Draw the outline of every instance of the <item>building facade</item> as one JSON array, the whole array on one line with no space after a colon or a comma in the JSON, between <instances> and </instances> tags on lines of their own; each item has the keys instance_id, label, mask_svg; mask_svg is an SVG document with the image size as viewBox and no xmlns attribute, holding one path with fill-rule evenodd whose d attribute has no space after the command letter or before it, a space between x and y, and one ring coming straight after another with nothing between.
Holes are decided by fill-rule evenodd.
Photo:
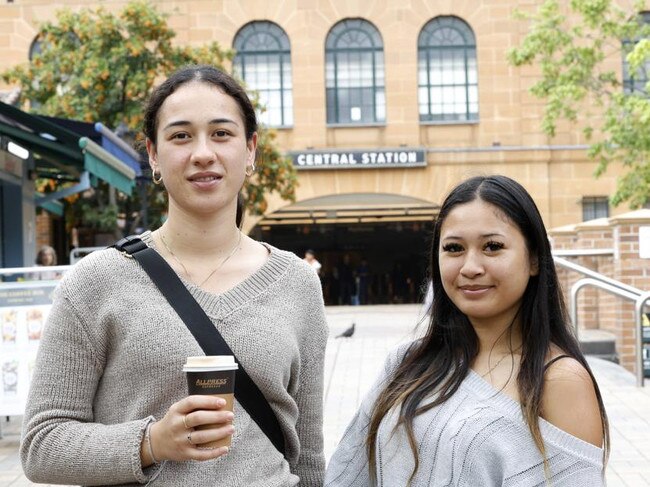
<instances>
[{"instance_id":1,"label":"building facade","mask_svg":"<svg viewBox=\"0 0 650 487\"><path fill-rule=\"evenodd\" d=\"M329 303L350 303L350 296L341 290L340 274L352 269L356 296L369 302L418 300L425 269L430 223L447 191L461 180L472 175L501 173L515 178L531 192L549 228L627 212L629 207L610 208L606 201L616 188L616 167L597 180L593 175L597 165L587 157L586 144L579 126L562 125L552 140L541 131L542 103L527 92L536 79L535 69L509 67L505 54L525 36L526 25L513 17L513 9L532 10L541 2L534 0L375 0L303 0L283 1L159 0L152 3L167 14L180 44L199 45L212 40L238 51L232 66L267 106L261 121L277 129L279 145L292 157L300 175L295 205L272 196L266 215L246 219L247 230L259 238L300 253L312 247L323 264L324 290ZM86 9L90 4L80 1L12 0L0 6L0 70L27 61L39 22L53 19L57 8ZM127 3L122 1L107 0L93 4L116 12ZM621 59L611 59L612 64L622 69ZM367 284L363 282L366 267L370 269Z\"/></svg>"}]
</instances>

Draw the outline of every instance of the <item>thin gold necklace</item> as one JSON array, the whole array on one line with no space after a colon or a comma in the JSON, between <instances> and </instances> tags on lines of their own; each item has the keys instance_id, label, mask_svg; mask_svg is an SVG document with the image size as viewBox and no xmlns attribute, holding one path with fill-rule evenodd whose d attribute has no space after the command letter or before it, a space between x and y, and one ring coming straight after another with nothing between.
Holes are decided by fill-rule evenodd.
<instances>
[{"instance_id":1,"label":"thin gold necklace","mask_svg":"<svg viewBox=\"0 0 650 487\"><path fill-rule=\"evenodd\" d=\"M212 270L209 274L197 287L202 287L227 261L234 255L239 248L241 241L242 236L242 232L240 230L238 233L238 239L236 244L227 256L221 261L217 267ZM162 232L160 232L161 241L166 249L172 257L182 268L185 274L190 281L195 283L194 279L187 269L183 263L170 248Z\"/></svg>"},{"instance_id":2,"label":"thin gold necklace","mask_svg":"<svg viewBox=\"0 0 650 487\"><path fill-rule=\"evenodd\" d=\"M515 353L521 349L522 345L519 346L519 347L507 354L506 354L500 359L496 362L494 366L493 366L486 372L480 375L483 379L484 378L489 374L491 374L493 370L495 370L502 361L507 357L513 357Z\"/></svg>"}]
</instances>

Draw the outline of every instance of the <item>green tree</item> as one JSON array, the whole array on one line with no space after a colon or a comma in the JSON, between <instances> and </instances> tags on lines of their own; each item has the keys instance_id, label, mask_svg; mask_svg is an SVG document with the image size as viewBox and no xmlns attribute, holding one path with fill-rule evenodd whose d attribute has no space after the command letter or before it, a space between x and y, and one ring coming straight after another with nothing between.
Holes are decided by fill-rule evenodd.
<instances>
[{"instance_id":1,"label":"green tree","mask_svg":"<svg viewBox=\"0 0 650 487\"><path fill-rule=\"evenodd\" d=\"M516 66L535 65L540 68L540 78L531 89L531 93L547 102L541 127L549 136L554 136L558 123L562 119L580 123L590 144L589 155L598 162L596 176L602 175L611 163L621 163L625 169L617 184L617 189L611 200L614 206L626 201L634 208L644 205L650 198L650 100L645 70L650 51L650 28L641 15L645 2L635 2L624 8L612 0L544 0L536 12L530 14L518 13L519 17L530 24L528 32L519 46L509 52L508 57L510 63ZM641 89L633 90L622 86L621 67L625 58L636 86L641 85Z\"/></svg>"},{"instance_id":2,"label":"green tree","mask_svg":"<svg viewBox=\"0 0 650 487\"><path fill-rule=\"evenodd\" d=\"M57 12L56 21L44 23L39 29L40 52L28 64L14 67L1 75L6 82L20 85L24 99L31 101L31 111L35 113L90 122L100 122L109 127L126 127L132 135L140 133L143 105L155 84L181 66L188 64L210 64L222 69L234 53L213 42L199 47L177 46L173 44L175 33L167 23L167 15L158 11L148 2L139 0L128 3L118 15L102 9L64 10ZM260 215L267 209L266 194L277 191L283 199L295 200L296 173L291 161L282 155L276 146L274 132L261 127L259 134L258 172L245 185L243 193L249 212ZM140 204L138 195L129 198L121 194L111 198L111 190L103 183L93 190L70 198L66 218L69 227L82 225L93 226L100 232L116 228L118 212L125 216L127 223L126 233L131 233L138 224ZM151 223L159 224L165 207L165 195L154 185L147 186ZM52 186L42 182L43 187Z\"/></svg>"}]
</instances>

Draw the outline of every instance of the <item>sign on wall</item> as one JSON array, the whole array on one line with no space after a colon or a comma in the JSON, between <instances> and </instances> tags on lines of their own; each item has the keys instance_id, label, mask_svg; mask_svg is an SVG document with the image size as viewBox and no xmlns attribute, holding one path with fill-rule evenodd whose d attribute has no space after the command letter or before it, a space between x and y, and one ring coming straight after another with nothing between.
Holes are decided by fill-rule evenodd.
<instances>
[{"instance_id":1,"label":"sign on wall","mask_svg":"<svg viewBox=\"0 0 650 487\"><path fill-rule=\"evenodd\" d=\"M650 226L640 226L639 229L639 254L640 258L645 258L650 259Z\"/></svg>"},{"instance_id":2,"label":"sign on wall","mask_svg":"<svg viewBox=\"0 0 650 487\"><path fill-rule=\"evenodd\" d=\"M297 169L341 169L356 168L365 169L376 168L401 167L405 168L426 166L426 150L419 148L400 148L398 149L334 151L311 151L289 152L294 165Z\"/></svg>"},{"instance_id":3,"label":"sign on wall","mask_svg":"<svg viewBox=\"0 0 650 487\"><path fill-rule=\"evenodd\" d=\"M53 292L59 281L31 282L4 284L0 285L0 416L22 415L26 404L30 381L34 366L37 352L44 326L51 307Z\"/></svg>"},{"instance_id":4,"label":"sign on wall","mask_svg":"<svg viewBox=\"0 0 650 487\"><path fill-rule=\"evenodd\" d=\"M24 161L18 157L4 150L0 150L0 171L13 176L17 178L22 178L23 174L23 167Z\"/></svg>"}]
</instances>

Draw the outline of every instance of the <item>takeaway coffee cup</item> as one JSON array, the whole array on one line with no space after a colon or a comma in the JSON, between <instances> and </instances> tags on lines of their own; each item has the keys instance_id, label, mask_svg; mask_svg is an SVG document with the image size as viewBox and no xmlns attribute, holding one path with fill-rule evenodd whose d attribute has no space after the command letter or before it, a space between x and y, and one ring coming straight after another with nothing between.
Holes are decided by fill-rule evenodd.
<instances>
[{"instance_id":1,"label":"takeaway coffee cup","mask_svg":"<svg viewBox=\"0 0 650 487\"><path fill-rule=\"evenodd\" d=\"M190 395L212 395L220 397L226 400L226 405L222 410L233 411L234 399L235 374L238 367L233 356L204 356L188 357L183 369L186 373L188 384L188 391ZM231 435L221 440L201 445L202 448L216 448L231 445ZM194 428L199 429L210 428L209 424Z\"/></svg>"}]
</instances>

